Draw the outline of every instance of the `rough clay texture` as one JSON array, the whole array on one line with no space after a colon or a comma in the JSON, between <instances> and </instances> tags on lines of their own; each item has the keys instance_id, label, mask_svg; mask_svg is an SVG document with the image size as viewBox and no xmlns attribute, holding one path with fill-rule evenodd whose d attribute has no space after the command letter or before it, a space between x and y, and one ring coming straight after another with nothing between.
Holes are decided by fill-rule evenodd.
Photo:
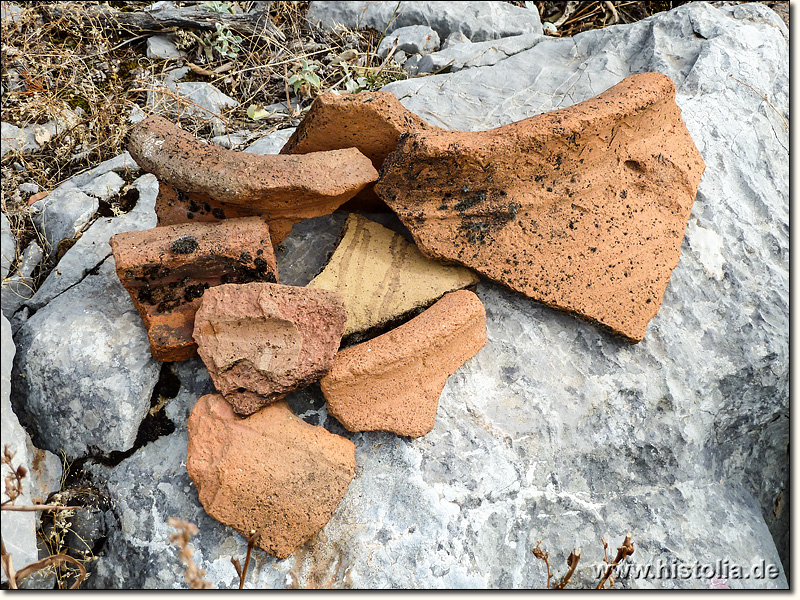
<instances>
[{"instance_id":1,"label":"rough clay texture","mask_svg":"<svg viewBox=\"0 0 800 600\"><path fill-rule=\"evenodd\" d=\"M198 353L206 365L217 389L239 414L250 414L321 378L330 368L341 341L347 314L341 296L336 292L266 283L252 283L244 285L223 285L207 291L195 318L194 338L198 345Z\"/></svg>"},{"instance_id":2,"label":"rough clay texture","mask_svg":"<svg viewBox=\"0 0 800 600\"><path fill-rule=\"evenodd\" d=\"M195 193L187 193L177 189L165 181L159 181L159 191L155 207L159 226L172 225L184 223L211 222L218 222L225 219L255 216L259 212L243 206L233 206L215 201L205 194Z\"/></svg>"},{"instance_id":3,"label":"rough clay texture","mask_svg":"<svg viewBox=\"0 0 800 600\"><path fill-rule=\"evenodd\" d=\"M193 338L194 318L206 290L222 283L277 282L278 276L275 258L266 221L259 217L228 219L216 224L206 223L174 225L114 235L110 240L120 280L128 291L147 328L153 357L161 361L176 361L185 360L195 355L197 346Z\"/></svg>"},{"instance_id":4,"label":"rough clay texture","mask_svg":"<svg viewBox=\"0 0 800 600\"><path fill-rule=\"evenodd\" d=\"M342 233L342 239L325 268L307 287L337 291L343 297L347 313L346 336L391 324L415 310L429 306L446 293L476 284L479 279L474 273L461 267L447 266L429 259L403 237L379 224L353 213L349 216Z\"/></svg>"},{"instance_id":5,"label":"rough clay texture","mask_svg":"<svg viewBox=\"0 0 800 600\"><path fill-rule=\"evenodd\" d=\"M383 335L339 352L330 373L321 380L320 385L328 404L328 412L335 417L350 431L385 431L412 437L421 437L433 429L440 396L449 376L477 353L487 342L485 310L479 298L472 292L461 290L447 294L419 316Z\"/></svg>"},{"instance_id":6,"label":"rough clay texture","mask_svg":"<svg viewBox=\"0 0 800 600\"><path fill-rule=\"evenodd\" d=\"M384 92L361 92L354 94L338 94L330 92L317 97L303 120L281 150L281 154L305 154L354 147L370 159L374 168L380 170L386 158L396 147L399 139L403 133L422 131L431 128L424 120L404 108L393 94ZM372 185L368 185L347 207L361 209L374 209L379 203Z\"/></svg>"},{"instance_id":7,"label":"rough clay texture","mask_svg":"<svg viewBox=\"0 0 800 600\"><path fill-rule=\"evenodd\" d=\"M423 252L430 257L457 262L470 267L518 292L555 308L573 312L637 343L644 337L647 324L658 312L669 278L680 257L680 246L705 164L685 127L674 99L674 83L664 75L651 73L632 76L600 95L583 103L484 132L428 132L409 135L387 161L376 190L409 228Z\"/></svg>"},{"instance_id":8,"label":"rough clay texture","mask_svg":"<svg viewBox=\"0 0 800 600\"><path fill-rule=\"evenodd\" d=\"M311 2L307 17L308 21L332 29L338 24L351 28L372 28L381 32L390 33L398 28L414 25L425 25L436 31L441 39L445 39L452 33L459 31L475 42L528 33L543 33L538 11L519 7L502 2L488 2L404 1L400 2L367 0L355 1L335 1L327 0Z\"/></svg>"},{"instance_id":9,"label":"rough clay texture","mask_svg":"<svg viewBox=\"0 0 800 600\"><path fill-rule=\"evenodd\" d=\"M246 537L253 531L262 531L256 546L281 559L287 557L325 526L344 495L355 473L356 465L353 443L348 440L306 423L297 417L285 402L277 402L244 419L239 419L221 395L207 395L200 398L191 413L188 423L188 449L186 468L198 491L200 501L208 514Z\"/></svg>"},{"instance_id":10,"label":"rough clay texture","mask_svg":"<svg viewBox=\"0 0 800 600\"><path fill-rule=\"evenodd\" d=\"M135 126L130 133L129 151L141 168L182 191L205 194L215 201L236 206L244 206L258 211L269 223L273 244L277 244L288 235L293 224L307 218L330 213L379 176L369 160L354 148L296 157L271 155L261 156L250 153L230 151L214 144L205 144L161 117L149 117Z\"/></svg>"}]
</instances>

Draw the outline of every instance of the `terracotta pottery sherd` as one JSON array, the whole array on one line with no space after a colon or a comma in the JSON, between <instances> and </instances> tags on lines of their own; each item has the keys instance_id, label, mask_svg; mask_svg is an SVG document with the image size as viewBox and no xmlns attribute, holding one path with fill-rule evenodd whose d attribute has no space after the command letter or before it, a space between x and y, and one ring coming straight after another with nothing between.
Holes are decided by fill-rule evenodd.
<instances>
[{"instance_id":1,"label":"terracotta pottery sherd","mask_svg":"<svg viewBox=\"0 0 800 600\"><path fill-rule=\"evenodd\" d=\"M379 176L369 159L354 148L307 154L300 156L262 155L231 151L214 144L206 144L161 117L151 116L137 124L131 131L128 151L143 170L154 174L161 180L186 193L201 194L222 205L240 207L262 216L268 221L273 244L277 244L289 234L293 225L304 219L329 214Z\"/></svg>"},{"instance_id":2,"label":"terracotta pottery sherd","mask_svg":"<svg viewBox=\"0 0 800 600\"><path fill-rule=\"evenodd\" d=\"M221 395L205 395L198 400L188 420L188 450L186 462L188 473L197 488L200 502L211 517L232 528L246 538L257 532L256 546L280 559L286 558L325 526L345 494L356 469L354 444L345 438L330 433L323 428L308 424L296 416L285 402L277 402L244 419L237 417Z\"/></svg>"},{"instance_id":3,"label":"terracotta pottery sherd","mask_svg":"<svg viewBox=\"0 0 800 600\"><path fill-rule=\"evenodd\" d=\"M183 223L212 222L218 222L225 219L253 216L258 213L245 207L228 205L215 201L206 195L195 193L187 193L176 189L165 181L159 181L159 191L156 201L155 209L159 226L171 225Z\"/></svg>"},{"instance_id":4,"label":"terracotta pottery sherd","mask_svg":"<svg viewBox=\"0 0 800 600\"><path fill-rule=\"evenodd\" d=\"M338 293L326 290L262 283L243 285L222 285L207 291L195 319L194 338L198 345L198 353L204 362L217 389L239 414L248 415L321 378L331 367L345 329L346 313L342 298Z\"/></svg>"},{"instance_id":5,"label":"terracotta pottery sherd","mask_svg":"<svg viewBox=\"0 0 800 600\"><path fill-rule=\"evenodd\" d=\"M345 224L340 242L322 273L309 283L308 287L333 290L342 295L347 311L347 321L345 336L385 327L397 322L415 311L429 306L445 293L467 287L480 281L478 276L463 267L443 265L426 257L411 243L398 234L374 222L352 213Z\"/></svg>"},{"instance_id":6,"label":"terracotta pottery sherd","mask_svg":"<svg viewBox=\"0 0 800 600\"><path fill-rule=\"evenodd\" d=\"M330 371L319 383L326 398L329 413L335 417L350 431L386 431L410 437L420 437L431 431L434 425L439 398L448 377L485 345L487 340L485 310L479 298L471 291L461 290L447 294L419 316L381 336L339 352Z\"/></svg>"},{"instance_id":7,"label":"terracotta pottery sherd","mask_svg":"<svg viewBox=\"0 0 800 600\"><path fill-rule=\"evenodd\" d=\"M541 303L576 314L636 343L643 338L648 322L657 314L673 268L678 264L683 236L705 165L680 116L673 82L662 74L648 73L630 77L598 96L574 106L483 132L426 131L408 135L384 164L383 175L375 189L410 230L422 252L431 258L461 263Z\"/></svg>"},{"instance_id":8,"label":"terracotta pottery sherd","mask_svg":"<svg viewBox=\"0 0 800 600\"><path fill-rule=\"evenodd\" d=\"M281 150L281 154L304 154L353 147L357 148L371 160L375 169L379 171L387 156L396 148L399 138L405 133L434 129L418 116L406 109L391 92L361 92L354 94L339 94L330 92L317 96L306 116ZM375 210L385 205L379 200L370 184L348 203L345 208L365 210Z\"/></svg>"},{"instance_id":9,"label":"terracotta pottery sherd","mask_svg":"<svg viewBox=\"0 0 800 600\"><path fill-rule=\"evenodd\" d=\"M214 223L183 224L117 234L110 239L119 279L130 295L147 328L153 357L166 362L186 360L196 355L197 346L193 339L194 319L204 293L215 286L229 282L243 283L255 281L276 282L278 277L276 261L267 225L261 217L250 217Z\"/></svg>"}]
</instances>

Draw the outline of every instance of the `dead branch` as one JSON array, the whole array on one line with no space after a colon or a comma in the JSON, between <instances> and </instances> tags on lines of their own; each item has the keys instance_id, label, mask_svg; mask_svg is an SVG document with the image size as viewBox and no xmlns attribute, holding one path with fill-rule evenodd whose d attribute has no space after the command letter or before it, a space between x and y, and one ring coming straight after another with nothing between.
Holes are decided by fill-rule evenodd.
<instances>
[{"instance_id":1,"label":"dead branch","mask_svg":"<svg viewBox=\"0 0 800 600\"><path fill-rule=\"evenodd\" d=\"M581 549L575 547L567 559L568 570L560 582L554 586L554 589L563 589L570 580L574 573L581 557Z\"/></svg>"},{"instance_id":2,"label":"dead branch","mask_svg":"<svg viewBox=\"0 0 800 600\"><path fill-rule=\"evenodd\" d=\"M42 7L44 19L53 21L63 18L76 19L87 26L91 23L96 23L105 28L117 30L122 27L133 33L167 31L175 28L208 31L215 31L217 23L247 36L277 39L284 42L285 36L270 20L268 10L264 5L257 6L249 12L241 14L218 13L195 6L179 8L161 8L151 11L121 12L106 5L88 6L82 11L71 10L69 6L59 4Z\"/></svg>"},{"instance_id":3,"label":"dead branch","mask_svg":"<svg viewBox=\"0 0 800 600\"><path fill-rule=\"evenodd\" d=\"M595 589L604 589L605 582L611 579L609 587L613 587L613 570L626 558L634 553L634 547L631 538L630 531L626 536L621 546L617 550L617 554L613 561L609 561L607 551L608 545L605 539L601 538L604 546L605 556L604 560L608 566L603 576Z\"/></svg>"},{"instance_id":4,"label":"dead branch","mask_svg":"<svg viewBox=\"0 0 800 600\"><path fill-rule=\"evenodd\" d=\"M16 581L19 582L25 577L35 572L43 569L63 562L67 562L75 565L79 568L80 572L78 579L69 589L77 589L85 579L87 575L86 569L79 561L72 557L65 554L58 554L49 556L43 559L28 565L16 573ZM9 582L12 580L9 577Z\"/></svg>"}]
</instances>

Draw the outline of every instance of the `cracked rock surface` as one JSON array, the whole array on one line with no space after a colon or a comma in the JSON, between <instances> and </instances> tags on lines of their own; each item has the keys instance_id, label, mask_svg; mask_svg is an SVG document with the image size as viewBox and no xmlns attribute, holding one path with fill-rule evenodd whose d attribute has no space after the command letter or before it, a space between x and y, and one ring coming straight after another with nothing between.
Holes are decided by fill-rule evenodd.
<instances>
[{"instance_id":1,"label":"cracked rock surface","mask_svg":"<svg viewBox=\"0 0 800 600\"><path fill-rule=\"evenodd\" d=\"M381 336L339 352L330 371L319 383L327 402L328 411L350 431L387 431L410 437L421 437L433 429L440 395L448 377L479 351L486 343L486 317L483 305L474 293L463 290L447 294L420 315Z\"/></svg>"},{"instance_id":2,"label":"cracked rock surface","mask_svg":"<svg viewBox=\"0 0 800 600\"><path fill-rule=\"evenodd\" d=\"M230 405L219 394L200 397L188 420L188 440L187 471L197 488L200 501L208 514L247 537L253 531L261 531L256 546L281 559L286 558L325 525L340 502L355 474L356 465L353 442L299 419L285 402L279 401L244 419L237 418Z\"/></svg>"},{"instance_id":3,"label":"cracked rock surface","mask_svg":"<svg viewBox=\"0 0 800 600\"><path fill-rule=\"evenodd\" d=\"M265 218L269 223L273 244L278 244L290 233L292 225L306 218L329 214L379 176L369 160L354 148L300 156L259 155L243 152L234 152L213 144L207 145L163 118L150 117L136 125L130 134L129 151L140 167L182 191L203 194L226 205L243 206Z\"/></svg>"}]
</instances>

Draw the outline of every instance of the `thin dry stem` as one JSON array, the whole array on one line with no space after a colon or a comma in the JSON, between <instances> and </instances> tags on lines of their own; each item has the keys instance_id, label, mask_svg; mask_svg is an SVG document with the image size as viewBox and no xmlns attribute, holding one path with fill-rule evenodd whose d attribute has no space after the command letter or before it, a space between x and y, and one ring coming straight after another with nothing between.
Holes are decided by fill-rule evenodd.
<instances>
[{"instance_id":1,"label":"thin dry stem","mask_svg":"<svg viewBox=\"0 0 800 600\"><path fill-rule=\"evenodd\" d=\"M199 569L193 559L194 549L189 545L192 537L198 533L198 529L196 525L190 522L173 517L168 518L168 524L179 532L170 536L170 542L176 544L180 549L180 557L185 567L185 577L190 589L213 589L212 584L204 579L207 571Z\"/></svg>"}]
</instances>

